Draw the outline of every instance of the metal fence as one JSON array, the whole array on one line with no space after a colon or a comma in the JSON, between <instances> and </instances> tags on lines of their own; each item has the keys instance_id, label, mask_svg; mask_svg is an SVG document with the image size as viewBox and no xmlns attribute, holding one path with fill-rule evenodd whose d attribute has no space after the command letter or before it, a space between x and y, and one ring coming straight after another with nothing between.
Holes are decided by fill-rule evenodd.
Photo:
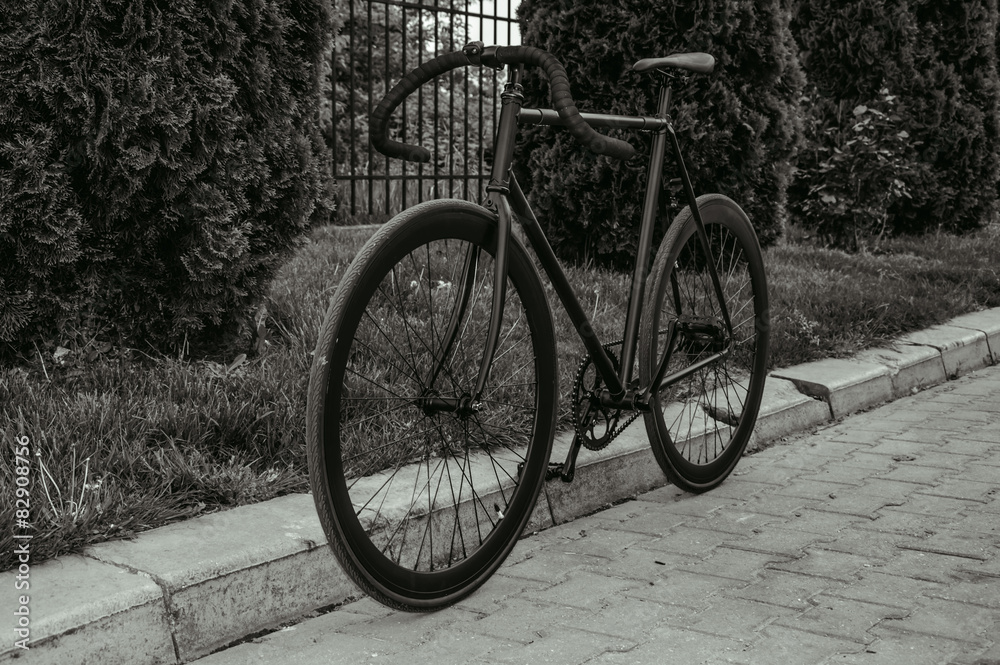
<instances>
[{"instance_id":1,"label":"metal fence","mask_svg":"<svg viewBox=\"0 0 1000 665\"><path fill-rule=\"evenodd\" d=\"M422 146L431 151L432 161L426 165L387 159L372 149L368 140L368 117L386 90L411 69L440 54L461 49L467 42L478 39L488 44L516 45L521 42L515 14L518 0L344 0L342 26L335 39L331 71L332 144L338 190L339 216L365 220L391 215L412 204L430 198L451 197L477 201L482 199L497 105L503 74L480 68L459 69L416 92L390 120L390 137Z\"/></svg>"}]
</instances>

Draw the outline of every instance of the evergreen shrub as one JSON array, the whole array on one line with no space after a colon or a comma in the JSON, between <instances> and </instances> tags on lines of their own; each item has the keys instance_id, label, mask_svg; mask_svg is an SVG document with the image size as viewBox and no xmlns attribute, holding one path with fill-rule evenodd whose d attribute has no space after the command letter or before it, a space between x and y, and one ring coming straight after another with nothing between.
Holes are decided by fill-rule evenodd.
<instances>
[{"instance_id":1,"label":"evergreen shrub","mask_svg":"<svg viewBox=\"0 0 1000 665\"><path fill-rule=\"evenodd\" d=\"M790 190L791 206L805 226L819 230L832 244L852 248L883 233L960 232L975 229L992 219L996 213L998 174L998 91L996 46L997 0L799 0L791 26L800 48L802 62L810 84L810 117L806 124L807 148L799 155L797 179ZM855 108L877 109L885 89L894 100L894 111L886 116L878 146L869 159L856 159L858 151L868 151L856 130ZM885 221L868 227L853 213L885 206ZM895 179L902 183L888 199L877 200ZM852 182L853 188L839 185Z\"/></svg>"},{"instance_id":2,"label":"evergreen shrub","mask_svg":"<svg viewBox=\"0 0 1000 665\"><path fill-rule=\"evenodd\" d=\"M569 72L573 96L581 110L633 114L655 114L660 75L651 73L635 74L629 68L640 59L687 51L705 51L717 58L715 73L690 77L683 85L675 85L675 103L672 116L697 193L724 192L745 208L765 244L781 234L790 165L801 135L797 106L803 82L788 24L789 0L688 0L666 3L629 0L611 3L600 0L522 0L519 10L523 43L543 48L557 56ZM632 262L645 185L644 159L623 163L589 154L568 133L550 128L525 129L521 155L530 155L517 172L558 253L566 259L624 266ZM547 84L535 72L526 82L526 94L530 105L549 107ZM648 156L649 135L620 134ZM667 223L678 209L664 210ZM669 158L665 177L674 177Z\"/></svg>"},{"instance_id":3,"label":"evergreen shrub","mask_svg":"<svg viewBox=\"0 0 1000 665\"><path fill-rule=\"evenodd\" d=\"M0 301L0 339L9 350L58 341L72 328L87 325L117 331L130 345L161 348L213 346L244 331L269 280L285 254L310 223L328 217L332 204L329 159L318 126L320 64L329 37L327 0L179 0L166 4L149 0L27 0L2 10L11 28L0 31L0 74L6 90L0 101Z\"/></svg>"}]
</instances>

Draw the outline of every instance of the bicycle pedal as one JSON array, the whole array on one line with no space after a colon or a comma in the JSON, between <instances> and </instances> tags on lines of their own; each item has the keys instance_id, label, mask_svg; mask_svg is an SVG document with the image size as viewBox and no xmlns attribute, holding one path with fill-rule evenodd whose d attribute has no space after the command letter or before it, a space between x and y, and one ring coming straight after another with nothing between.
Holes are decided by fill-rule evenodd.
<instances>
[{"instance_id":1,"label":"bicycle pedal","mask_svg":"<svg viewBox=\"0 0 1000 665\"><path fill-rule=\"evenodd\" d=\"M549 462L545 477L546 482L557 478L561 479L562 477L564 466L563 462L555 463Z\"/></svg>"}]
</instances>

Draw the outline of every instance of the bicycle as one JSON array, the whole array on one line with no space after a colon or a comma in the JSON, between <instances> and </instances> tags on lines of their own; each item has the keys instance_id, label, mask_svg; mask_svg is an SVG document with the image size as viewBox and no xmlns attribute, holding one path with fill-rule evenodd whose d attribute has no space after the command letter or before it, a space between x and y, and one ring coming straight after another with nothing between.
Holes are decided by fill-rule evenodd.
<instances>
[{"instance_id":1,"label":"bicycle","mask_svg":"<svg viewBox=\"0 0 1000 665\"><path fill-rule=\"evenodd\" d=\"M657 462L672 483L698 493L719 485L735 468L753 431L763 391L768 351L768 291L758 240L749 219L735 202L719 194L696 197L669 117L672 75L712 72L715 58L699 52L640 60L632 70L667 74L654 117L579 112L571 98L566 72L555 56L534 47L486 47L475 41L460 51L439 56L407 74L383 99L371 116L372 144L385 155L427 162L430 152L388 138L387 120L407 95L435 77L461 66L508 67L485 203L438 199L408 208L380 228L358 254L339 285L322 327L309 382L307 449L312 492L329 544L346 573L360 588L385 605L415 612L453 604L483 584L507 557L530 518L546 477L572 481L579 448L601 449L641 414ZM517 124L561 125L596 153L627 160L635 151L629 143L597 133L594 126L653 132L636 263L621 343L603 344L594 331L511 170ZM511 232L514 218L588 351L577 373L573 397L574 439L564 463L550 464L559 395L554 327L547 293L524 241ZM656 212L668 136L688 205L668 228L650 267ZM547 74L554 110L523 107L523 66L538 66Z\"/></svg>"}]
</instances>

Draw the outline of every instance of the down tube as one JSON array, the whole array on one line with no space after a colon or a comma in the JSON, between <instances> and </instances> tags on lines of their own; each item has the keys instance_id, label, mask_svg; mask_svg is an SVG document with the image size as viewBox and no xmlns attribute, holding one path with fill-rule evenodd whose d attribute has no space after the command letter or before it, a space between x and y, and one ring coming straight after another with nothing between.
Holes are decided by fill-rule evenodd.
<instances>
[{"instance_id":1,"label":"down tube","mask_svg":"<svg viewBox=\"0 0 1000 665\"><path fill-rule=\"evenodd\" d=\"M510 180L510 201L513 210L519 217L528 239L557 294L613 398L619 399L624 395L625 390L614 366L581 306L553 251L522 190L512 174Z\"/></svg>"}]
</instances>

